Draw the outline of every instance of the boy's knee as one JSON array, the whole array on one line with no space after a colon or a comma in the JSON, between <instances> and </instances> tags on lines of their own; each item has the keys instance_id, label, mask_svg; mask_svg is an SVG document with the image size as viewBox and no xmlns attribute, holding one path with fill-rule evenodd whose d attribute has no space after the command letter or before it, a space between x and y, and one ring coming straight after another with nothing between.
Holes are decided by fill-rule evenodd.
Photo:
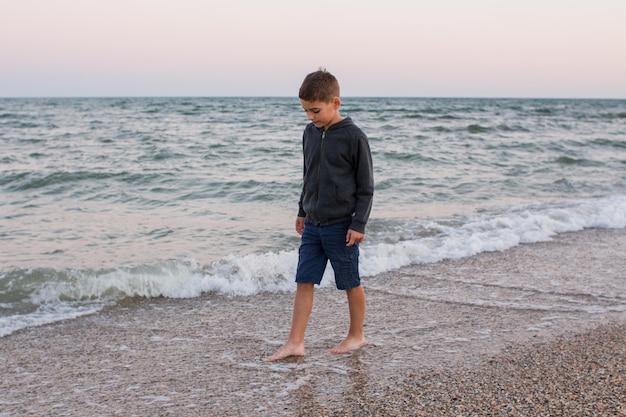
<instances>
[{"instance_id":1,"label":"boy's knee","mask_svg":"<svg viewBox=\"0 0 626 417\"><path fill-rule=\"evenodd\" d=\"M311 282L299 282L298 281L296 290L304 292L305 291L312 291L314 290L314 286L315 284Z\"/></svg>"}]
</instances>

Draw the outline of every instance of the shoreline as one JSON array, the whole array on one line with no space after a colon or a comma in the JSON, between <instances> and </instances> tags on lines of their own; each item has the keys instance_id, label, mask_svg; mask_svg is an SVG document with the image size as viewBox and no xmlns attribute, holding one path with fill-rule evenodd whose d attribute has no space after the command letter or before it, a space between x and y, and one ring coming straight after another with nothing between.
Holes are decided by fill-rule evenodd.
<instances>
[{"instance_id":1,"label":"shoreline","mask_svg":"<svg viewBox=\"0 0 626 417\"><path fill-rule=\"evenodd\" d=\"M521 245L504 252L483 253L474 257L414 266L363 280L368 299L366 329L369 345L349 355L332 355L327 352L343 336L347 326L345 294L332 288L318 289L307 334L307 356L268 364L262 360L285 341L291 316L293 293L264 293L248 297L227 297L210 295L194 299L130 300L92 315L39 327L25 329L1 338L0 416L43 415L73 416L148 415L300 416L309 415L405 415L411 410L418 415L443 415L491 410L492 415L538 415L547 411L569 410L564 415L602 415L601 407L621 414L614 401L624 401L626 313L623 290L611 298L568 294L565 301L547 310L541 302L545 294L525 288L496 288L508 296L533 300L533 308L491 302L480 292L469 298L475 302L457 302L452 291L482 291L475 283L498 274L512 274L522 280L538 277L557 281L575 275L597 280L604 276L623 277L626 248L626 229L608 230L593 229L557 236L553 242ZM601 312L582 308L577 301L582 297L604 307ZM422 295L434 283L448 286L430 296ZM422 291L411 291L416 284Z\"/></svg>"}]
</instances>

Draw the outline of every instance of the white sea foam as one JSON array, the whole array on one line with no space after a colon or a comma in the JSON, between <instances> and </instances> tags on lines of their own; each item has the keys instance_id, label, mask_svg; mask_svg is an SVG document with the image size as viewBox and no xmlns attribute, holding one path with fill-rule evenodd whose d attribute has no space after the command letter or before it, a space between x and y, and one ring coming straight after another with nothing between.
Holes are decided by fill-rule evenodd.
<instances>
[{"instance_id":1,"label":"white sea foam","mask_svg":"<svg viewBox=\"0 0 626 417\"><path fill-rule=\"evenodd\" d=\"M382 243L366 245L362 248L361 271L363 275L375 275L410 264L439 262L444 259L456 259L470 256L483 252L506 250L521 243L531 243L548 241L557 234L578 231L588 228L626 228L626 197L613 197L604 199L569 202L553 206L543 205L528 205L515 207L502 214L469 218L459 227L450 227L443 224L438 224L438 230L442 230L437 236L393 243Z\"/></svg>"},{"instance_id":2,"label":"white sea foam","mask_svg":"<svg viewBox=\"0 0 626 417\"><path fill-rule=\"evenodd\" d=\"M35 311L27 314L16 314L8 316L0 316L0 338L19 330L31 327L39 326L63 320L71 319L86 315L92 314L102 309L106 305L102 303L91 303L87 305L79 305L69 302L58 302L54 303L48 303L40 305Z\"/></svg>"},{"instance_id":3,"label":"white sea foam","mask_svg":"<svg viewBox=\"0 0 626 417\"><path fill-rule=\"evenodd\" d=\"M444 221L437 225L439 232L436 236L418 238L390 243L368 243L361 246L361 275L370 276L393 270L410 264L439 262L444 259L457 259L489 251L503 251L519 244L547 241L557 234L582 230L586 228L620 228L626 226L626 198L616 198L571 202L551 206L542 205L515 207L505 213L468 218L459 226L446 226ZM46 283L31 294L31 303L38 305L70 299L78 301L97 300L113 300L125 297L153 297L188 298L211 292L227 295L250 295L263 291L275 292L294 290L293 279L297 263L297 250L243 255L230 255L219 261L203 267L193 260L169 261L157 264L101 271L69 271L70 278ZM333 283L332 271L329 266L325 279ZM412 227L425 227L417 219Z\"/></svg>"}]
</instances>

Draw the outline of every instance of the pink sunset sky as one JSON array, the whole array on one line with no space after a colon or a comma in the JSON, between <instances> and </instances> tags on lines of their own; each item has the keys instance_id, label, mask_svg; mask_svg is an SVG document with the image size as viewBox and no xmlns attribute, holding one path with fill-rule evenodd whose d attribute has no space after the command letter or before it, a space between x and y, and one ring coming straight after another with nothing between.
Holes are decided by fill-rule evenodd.
<instances>
[{"instance_id":1,"label":"pink sunset sky","mask_svg":"<svg viewBox=\"0 0 626 417\"><path fill-rule=\"evenodd\" d=\"M528 0L521 2L494 0L367 1L361 0L310 1L290 0L0 0L0 97L97 96L295 96L304 75L323 65L339 78L344 96L494 97L626 98L626 0Z\"/></svg>"}]
</instances>

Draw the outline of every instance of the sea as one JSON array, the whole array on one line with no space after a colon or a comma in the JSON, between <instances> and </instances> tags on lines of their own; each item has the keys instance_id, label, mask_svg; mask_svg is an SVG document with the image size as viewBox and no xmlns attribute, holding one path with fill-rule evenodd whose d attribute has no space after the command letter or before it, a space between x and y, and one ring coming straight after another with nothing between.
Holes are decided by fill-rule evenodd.
<instances>
[{"instance_id":1,"label":"sea","mask_svg":"<svg viewBox=\"0 0 626 417\"><path fill-rule=\"evenodd\" d=\"M160 98L0 98L0 338L18 330L95 313L133 299L189 299L209 294L219 297L257 296L293 291L299 241L295 228L302 173L302 132L308 121L297 97L172 97ZM385 98L345 97L340 114L351 117L368 136L373 158L376 187L373 209L361 249L360 268L364 280L411 265L431 264L550 240L561 234L591 229L617 229L626 227L626 100L450 98ZM594 282L594 296L612 299L610 309L626 311L625 282ZM332 270L328 268L321 287L334 287ZM470 302L471 294L460 291L455 302ZM567 291L583 294L590 290L582 284ZM604 307L590 304L576 307L596 311ZM525 282L501 282L523 288ZM504 298L499 303L522 303Z\"/></svg>"}]
</instances>

